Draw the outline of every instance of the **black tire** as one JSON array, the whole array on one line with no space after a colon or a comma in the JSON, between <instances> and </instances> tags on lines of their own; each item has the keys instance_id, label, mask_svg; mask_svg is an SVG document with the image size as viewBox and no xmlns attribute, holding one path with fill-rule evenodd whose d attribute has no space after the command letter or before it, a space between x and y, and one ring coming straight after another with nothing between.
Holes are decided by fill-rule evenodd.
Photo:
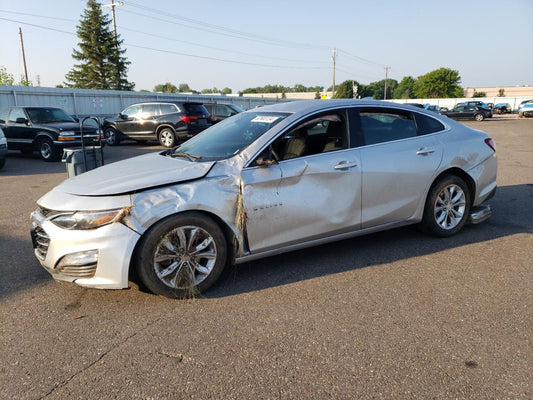
<instances>
[{"instance_id":1,"label":"black tire","mask_svg":"<svg viewBox=\"0 0 533 400\"><path fill-rule=\"evenodd\" d=\"M152 293L171 298L189 298L206 290L214 284L225 267L228 252L226 239L222 230L217 223L210 218L200 213L194 212L188 212L168 217L158 222L143 235L137 247L134 257L134 269L141 281Z\"/></svg>"},{"instance_id":2,"label":"black tire","mask_svg":"<svg viewBox=\"0 0 533 400\"><path fill-rule=\"evenodd\" d=\"M158 138L161 145L165 147L170 148L174 147L177 143L175 134L173 130L169 128L163 128L159 133Z\"/></svg>"},{"instance_id":3,"label":"black tire","mask_svg":"<svg viewBox=\"0 0 533 400\"><path fill-rule=\"evenodd\" d=\"M104 134L106 141L107 144L111 146L116 146L120 144L120 139L119 134L116 129L109 127L105 129Z\"/></svg>"},{"instance_id":4,"label":"black tire","mask_svg":"<svg viewBox=\"0 0 533 400\"><path fill-rule=\"evenodd\" d=\"M54 144L52 140L48 138L43 138L38 140L37 145L40 157L45 161L50 162L59 160L62 154L62 150L57 148Z\"/></svg>"},{"instance_id":5,"label":"black tire","mask_svg":"<svg viewBox=\"0 0 533 400\"><path fill-rule=\"evenodd\" d=\"M445 175L434 183L428 194L425 205L423 217L419 227L425 232L440 237L446 237L454 235L461 230L467 220L470 208L470 195L468 187L462 178L452 175Z\"/></svg>"},{"instance_id":6,"label":"black tire","mask_svg":"<svg viewBox=\"0 0 533 400\"><path fill-rule=\"evenodd\" d=\"M479 113L474 115L474 119L477 121L483 121L485 117L484 116L483 114Z\"/></svg>"}]
</instances>

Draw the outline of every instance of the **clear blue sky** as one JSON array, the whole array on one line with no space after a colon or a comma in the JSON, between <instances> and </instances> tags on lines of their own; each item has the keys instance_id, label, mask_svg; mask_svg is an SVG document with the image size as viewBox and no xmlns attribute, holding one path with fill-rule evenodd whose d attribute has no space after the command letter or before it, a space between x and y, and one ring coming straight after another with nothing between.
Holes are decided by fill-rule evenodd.
<instances>
[{"instance_id":1,"label":"clear blue sky","mask_svg":"<svg viewBox=\"0 0 533 400\"><path fill-rule=\"evenodd\" d=\"M127 50L126 55L131 62L128 79L136 83L135 90L152 90L156 84L170 82L176 85L186 83L194 90L230 87L234 93L246 88L274 84L289 86L296 84L329 87L332 83L332 49L337 48L336 84L350 78L365 84L385 78L385 66L390 66L389 77L400 81L405 75L416 77L441 67L458 70L462 78L462 87L533 85L533 0L436 1L386 0L361 1L347 0L317 1L272 0L266 1L242 0L223 1L217 0L188 1L178 0L123 0L124 5L116 10L117 28ZM39 75L41 86L53 86L63 83L65 74L73 67L72 51L77 45L76 27L86 6L85 0L0 0L0 65L17 78L23 73L19 42L18 28L22 27L29 78L35 85Z\"/></svg>"}]
</instances>

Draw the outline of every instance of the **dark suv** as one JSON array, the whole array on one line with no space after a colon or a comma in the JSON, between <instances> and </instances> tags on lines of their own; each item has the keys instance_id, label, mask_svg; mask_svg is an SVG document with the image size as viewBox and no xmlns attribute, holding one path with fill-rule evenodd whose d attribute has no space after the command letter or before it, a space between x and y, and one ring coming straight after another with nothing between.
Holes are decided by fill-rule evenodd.
<instances>
[{"instance_id":1,"label":"dark suv","mask_svg":"<svg viewBox=\"0 0 533 400\"><path fill-rule=\"evenodd\" d=\"M152 140L157 140L165 147L173 147L179 142L187 140L211 125L209 112L201 103L191 102L149 102L130 105L115 118L106 118L103 125L104 133L109 145L118 145L122 139L131 139L139 141Z\"/></svg>"},{"instance_id":2,"label":"dark suv","mask_svg":"<svg viewBox=\"0 0 533 400\"><path fill-rule=\"evenodd\" d=\"M214 124L223 120L231 116L235 115L244 111L244 110L237 106L233 104L217 103L203 103L206 108L211 116L212 123Z\"/></svg>"}]
</instances>

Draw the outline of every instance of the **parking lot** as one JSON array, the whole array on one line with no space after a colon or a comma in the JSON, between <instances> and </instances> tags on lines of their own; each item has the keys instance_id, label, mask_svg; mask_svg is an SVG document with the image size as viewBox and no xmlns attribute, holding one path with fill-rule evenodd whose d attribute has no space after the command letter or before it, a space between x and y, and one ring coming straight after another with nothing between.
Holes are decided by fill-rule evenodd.
<instances>
[{"instance_id":1,"label":"parking lot","mask_svg":"<svg viewBox=\"0 0 533 400\"><path fill-rule=\"evenodd\" d=\"M533 119L498 118L465 124L489 133L496 142L499 159L498 192L491 201L495 215L481 225L465 227L458 235L443 240L425 235L411 226L247 263L226 271L219 283L205 294L189 301L172 300L142 292L133 281L129 290L111 291L92 290L54 281L33 256L29 217L37 199L67 177L64 163L45 163L36 156L11 152L0 175L0 399L209 399L430 399L531 399L533 395L533 283ZM105 148L105 163L164 148L156 144L131 144Z\"/></svg>"}]
</instances>

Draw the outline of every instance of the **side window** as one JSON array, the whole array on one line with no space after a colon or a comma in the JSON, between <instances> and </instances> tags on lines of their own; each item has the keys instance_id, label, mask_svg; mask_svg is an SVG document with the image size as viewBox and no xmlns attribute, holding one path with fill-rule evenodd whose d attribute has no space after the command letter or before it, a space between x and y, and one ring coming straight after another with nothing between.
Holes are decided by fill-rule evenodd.
<instances>
[{"instance_id":1,"label":"side window","mask_svg":"<svg viewBox=\"0 0 533 400\"><path fill-rule=\"evenodd\" d=\"M416 126L411 112L402 110L383 108L364 108L360 109L360 121L365 145L375 144L398 140L417 136Z\"/></svg>"},{"instance_id":2,"label":"side window","mask_svg":"<svg viewBox=\"0 0 533 400\"><path fill-rule=\"evenodd\" d=\"M159 104L144 104L142 108L142 117L145 118L158 115L160 114L159 108Z\"/></svg>"},{"instance_id":3,"label":"side window","mask_svg":"<svg viewBox=\"0 0 533 400\"><path fill-rule=\"evenodd\" d=\"M347 132L345 118L340 114L324 114L320 116L315 116L299 124L281 136L276 139L272 145L273 150L280 161L300 157L344 149L348 147Z\"/></svg>"},{"instance_id":4,"label":"side window","mask_svg":"<svg viewBox=\"0 0 533 400\"><path fill-rule=\"evenodd\" d=\"M11 110L8 118L8 122L12 123L16 123L17 118L25 118L26 120L26 115L25 115L23 110L21 109L15 108Z\"/></svg>"},{"instance_id":5,"label":"side window","mask_svg":"<svg viewBox=\"0 0 533 400\"><path fill-rule=\"evenodd\" d=\"M217 105L216 108L215 115L219 116L223 116L228 117L231 115L231 112L228 107L224 106Z\"/></svg>"},{"instance_id":6,"label":"side window","mask_svg":"<svg viewBox=\"0 0 533 400\"><path fill-rule=\"evenodd\" d=\"M177 107L173 104L162 104L160 105L161 113L164 114L168 114L178 112L178 111Z\"/></svg>"},{"instance_id":7,"label":"side window","mask_svg":"<svg viewBox=\"0 0 533 400\"><path fill-rule=\"evenodd\" d=\"M415 117L415 120L417 125L418 135L423 135L437 132L441 131L445 129L444 125L439 121L434 118L421 114L417 113L413 113Z\"/></svg>"},{"instance_id":8,"label":"side window","mask_svg":"<svg viewBox=\"0 0 533 400\"><path fill-rule=\"evenodd\" d=\"M134 117L141 112L141 105L136 105L126 108L122 113L122 114L129 118L133 118Z\"/></svg>"}]
</instances>

